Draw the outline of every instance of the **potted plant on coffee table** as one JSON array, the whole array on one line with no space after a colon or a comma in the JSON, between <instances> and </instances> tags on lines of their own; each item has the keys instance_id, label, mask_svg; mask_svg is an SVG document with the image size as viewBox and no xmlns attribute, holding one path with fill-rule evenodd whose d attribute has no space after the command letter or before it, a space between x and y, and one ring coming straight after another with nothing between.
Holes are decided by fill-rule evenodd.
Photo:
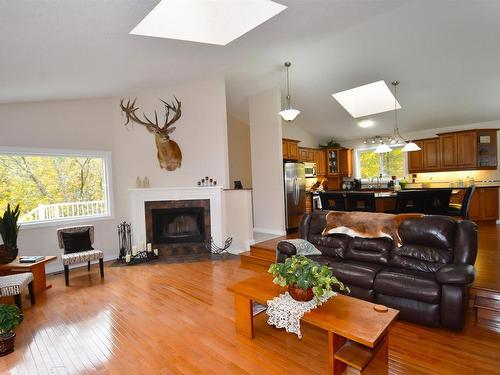
<instances>
[{"instance_id":1,"label":"potted plant on coffee table","mask_svg":"<svg viewBox=\"0 0 500 375\"><path fill-rule=\"evenodd\" d=\"M3 215L4 216L0 216L0 236L2 237L3 245L0 245L0 264L6 264L11 262L17 257L18 251L17 245L17 241L19 230L19 226L18 221L20 213L20 209L18 204L13 210L9 203Z\"/></svg>"},{"instance_id":2,"label":"potted plant on coffee table","mask_svg":"<svg viewBox=\"0 0 500 375\"><path fill-rule=\"evenodd\" d=\"M297 301L309 301L315 297L319 306L323 297L329 297L334 296L333 286L337 286L336 290L349 292L349 289L333 275L331 270L328 266L319 264L319 263L304 256L293 256L286 259L284 263L276 263L271 265L268 272L275 276L273 282L283 287L288 287L289 294Z\"/></svg>"},{"instance_id":3,"label":"potted plant on coffee table","mask_svg":"<svg viewBox=\"0 0 500 375\"><path fill-rule=\"evenodd\" d=\"M17 326L21 323L22 317L19 308L15 305L4 304L0 304L0 357L10 353L14 350L14 344L16 335L14 331Z\"/></svg>"}]
</instances>

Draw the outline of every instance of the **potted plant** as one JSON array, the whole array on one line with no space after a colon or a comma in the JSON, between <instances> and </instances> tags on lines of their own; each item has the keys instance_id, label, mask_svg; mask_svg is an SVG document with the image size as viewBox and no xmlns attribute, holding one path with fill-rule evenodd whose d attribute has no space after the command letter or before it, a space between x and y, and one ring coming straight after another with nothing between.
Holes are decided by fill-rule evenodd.
<instances>
[{"instance_id":1,"label":"potted plant","mask_svg":"<svg viewBox=\"0 0 500 375\"><path fill-rule=\"evenodd\" d=\"M22 322L22 317L19 308L15 305L4 304L0 304L0 357L10 353L14 350L15 335L14 329Z\"/></svg>"},{"instance_id":2,"label":"potted plant","mask_svg":"<svg viewBox=\"0 0 500 375\"><path fill-rule=\"evenodd\" d=\"M18 204L12 211L10 204L8 204L3 216L0 216L0 236L2 237L3 245L0 245L0 263L3 264L9 263L14 260L17 256L18 252L17 243L19 228L18 221L20 213L20 209Z\"/></svg>"},{"instance_id":3,"label":"potted plant","mask_svg":"<svg viewBox=\"0 0 500 375\"><path fill-rule=\"evenodd\" d=\"M276 263L271 265L268 272L275 276L273 282L283 287L287 286L289 294L296 300L301 301L308 301L315 297L318 305L321 305L321 298L325 296L330 297L335 294L332 288L335 284L338 288L338 291L345 291L349 292L349 289L333 275L329 267L318 263L304 256L293 256L286 259L284 263Z\"/></svg>"}]
</instances>

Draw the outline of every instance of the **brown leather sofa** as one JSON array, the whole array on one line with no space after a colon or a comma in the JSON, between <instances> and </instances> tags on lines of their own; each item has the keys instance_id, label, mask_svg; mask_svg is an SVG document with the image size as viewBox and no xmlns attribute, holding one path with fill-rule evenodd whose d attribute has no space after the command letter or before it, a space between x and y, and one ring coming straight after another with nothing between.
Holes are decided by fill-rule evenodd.
<instances>
[{"instance_id":1,"label":"brown leather sofa","mask_svg":"<svg viewBox=\"0 0 500 375\"><path fill-rule=\"evenodd\" d=\"M299 229L299 237L313 243L323 254L309 257L319 262L328 264L337 278L349 286L351 296L386 305L400 310L400 318L408 321L431 326L439 326L456 330L463 329L467 309L468 289L474 279L474 264L477 252L477 225L468 220L458 221L448 216L425 216L419 219L407 219L399 226L399 234L403 243L403 247L396 247L391 239L385 238L370 239L362 238L354 238L341 234L322 236L327 211L318 211L303 216ZM287 242L279 242L277 249L277 261L281 262L288 257L296 254L295 246Z\"/></svg>"}]
</instances>

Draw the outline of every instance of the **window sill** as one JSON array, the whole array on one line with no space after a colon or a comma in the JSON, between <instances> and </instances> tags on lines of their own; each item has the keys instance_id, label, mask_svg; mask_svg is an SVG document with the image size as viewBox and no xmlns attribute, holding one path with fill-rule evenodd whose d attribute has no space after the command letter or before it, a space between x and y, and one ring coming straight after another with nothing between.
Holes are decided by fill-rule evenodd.
<instances>
[{"instance_id":1,"label":"window sill","mask_svg":"<svg viewBox=\"0 0 500 375\"><path fill-rule=\"evenodd\" d=\"M82 223L87 223L96 221L100 221L113 220L114 216L111 214L104 215L82 216L73 218L69 218L57 220L20 223L20 230L39 229L39 228L52 227L75 226Z\"/></svg>"}]
</instances>

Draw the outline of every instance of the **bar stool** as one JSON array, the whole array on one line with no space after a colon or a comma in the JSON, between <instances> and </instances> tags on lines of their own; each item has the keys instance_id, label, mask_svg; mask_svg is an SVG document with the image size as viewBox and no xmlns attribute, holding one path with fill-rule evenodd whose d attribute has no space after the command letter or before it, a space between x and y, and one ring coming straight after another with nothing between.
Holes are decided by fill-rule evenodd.
<instances>
[{"instance_id":1,"label":"bar stool","mask_svg":"<svg viewBox=\"0 0 500 375\"><path fill-rule=\"evenodd\" d=\"M348 192L346 196L347 206L347 211L355 211L374 212L376 211L375 196L374 192Z\"/></svg>"},{"instance_id":2,"label":"bar stool","mask_svg":"<svg viewBox=\"0 0 500 375\"><path fill-rule=\"evenodd\" d=\"M320 192L319 194L321 202L322 210L346 211L344 193L340 192Z\"/></svg>"}]
</instances>

